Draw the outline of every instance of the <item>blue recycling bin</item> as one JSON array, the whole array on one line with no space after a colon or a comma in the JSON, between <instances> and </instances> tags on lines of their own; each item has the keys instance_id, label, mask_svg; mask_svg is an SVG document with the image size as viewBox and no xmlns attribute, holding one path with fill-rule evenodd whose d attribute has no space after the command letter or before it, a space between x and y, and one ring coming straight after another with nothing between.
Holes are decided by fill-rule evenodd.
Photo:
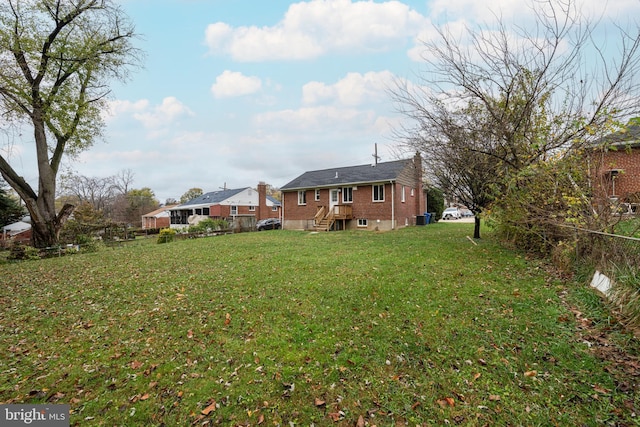
<instances>
[{"instance_id":1,"label":"blue recycling bin","mask_svg":"<svg viewBox=\"0 0 640 427\"><path fill-rule=\"evenodd\" d=\"M426 212L424 213L425 219L425 225L428 225L430 223L431 219L431 214Z\"/></svg>"}]
</instances>

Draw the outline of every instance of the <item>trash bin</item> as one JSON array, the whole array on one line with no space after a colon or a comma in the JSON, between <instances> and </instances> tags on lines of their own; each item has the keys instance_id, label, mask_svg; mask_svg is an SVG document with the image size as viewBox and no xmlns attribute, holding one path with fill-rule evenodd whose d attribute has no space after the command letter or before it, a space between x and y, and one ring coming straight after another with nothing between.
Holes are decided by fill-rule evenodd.
<instances>
[{"instance_id":1,"label":"trash bin","mask_svg":"<svg viewBox=\"0 0 640 427\"><path fill-rule=\"evenodd\" d=\"M425 220L425 225L428 225L430 223L431 219L431 215L430 213L426 213L424 214Z\"/></svg>"}]
</instances>

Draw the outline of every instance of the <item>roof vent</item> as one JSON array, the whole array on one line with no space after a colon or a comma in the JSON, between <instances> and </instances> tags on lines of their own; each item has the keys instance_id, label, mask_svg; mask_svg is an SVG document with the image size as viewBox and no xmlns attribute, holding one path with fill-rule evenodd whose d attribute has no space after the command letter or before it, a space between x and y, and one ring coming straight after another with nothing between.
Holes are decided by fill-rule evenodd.
<instances>
[{"instance_id":1,"label":"roof vent","mask_svg":"<svg viewBox=\"0 0 640 427\"><path fill-rule=\"evenodd\" d=\"M336 180L339 176L337 170L335 174L335 178Z\"/></svg>"}]
</instances>

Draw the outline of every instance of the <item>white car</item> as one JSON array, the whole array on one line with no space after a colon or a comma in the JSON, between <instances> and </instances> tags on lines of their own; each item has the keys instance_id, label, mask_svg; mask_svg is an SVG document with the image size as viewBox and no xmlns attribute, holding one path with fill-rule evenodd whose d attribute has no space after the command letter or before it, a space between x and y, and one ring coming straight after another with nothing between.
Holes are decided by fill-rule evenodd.
<instances>
[{"instance_id":1,"label":"white car","mask_svg":"<svg viewBox=\"0 0 640 427\"><path fill-rule=\"evenodd\" d=\"M456 220L461 218L461 214L458 208L452 207L451 207L444 210L442 215L442 219L445 220L452 219L456 219Z\"/></svg>"}]
</instances>

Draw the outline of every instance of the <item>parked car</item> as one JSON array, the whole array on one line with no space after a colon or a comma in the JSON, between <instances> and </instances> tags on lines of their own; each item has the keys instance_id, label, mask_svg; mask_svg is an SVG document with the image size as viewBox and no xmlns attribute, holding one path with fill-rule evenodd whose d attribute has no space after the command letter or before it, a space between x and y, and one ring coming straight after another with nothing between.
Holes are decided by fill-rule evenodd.
<instances>
[{"instance_id":1,"label":"parked car","mask_svg":"<svg viewBox=\"0 0 640 427\"><path fill-rule=\"evenodd\" d=\"M474 217L474 215L471 210L467 209L461 209L460 211L461 215L463 218L467 218Z\"/></svg>"},{"instance_id":2,"label":"parked car","mask_svg":"<svg viewBox=\"0 0 640 427\"><path fill-rule=\"evenodd\" d=\"M461 214L458 208L452 207L445 209L442 214L442 219L444 220L453 219L451 220L456 219L456 220L461 218Z\"/></svg>"},{"instance_id":3,"label":"parked car","mask_svg":"<svg viewBox=\"0 0 640 427\"><path fill-rule=\"evenodd\" d=\"M257 231L260 231L274 229L280 229L281 227L281 222L279 219L275 218L268 218L259 221L256 223L256 227Z\"/></svg>"}]
</instances>

